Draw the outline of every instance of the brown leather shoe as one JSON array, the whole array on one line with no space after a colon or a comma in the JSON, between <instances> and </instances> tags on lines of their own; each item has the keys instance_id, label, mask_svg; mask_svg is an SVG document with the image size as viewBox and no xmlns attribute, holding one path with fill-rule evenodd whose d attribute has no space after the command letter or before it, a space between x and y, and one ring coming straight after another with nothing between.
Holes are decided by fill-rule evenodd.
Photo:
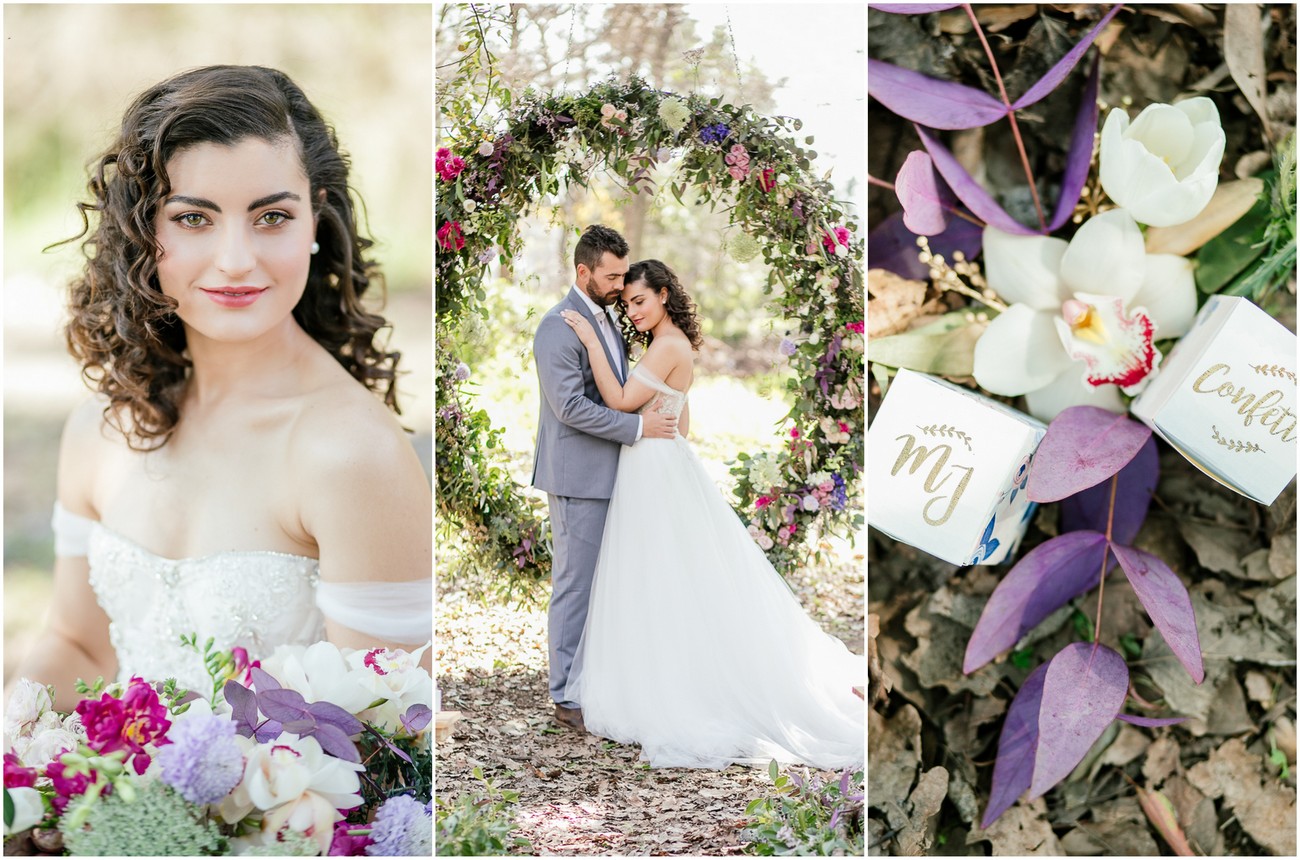
<instances>
[{"instance_id":1,"label":"brown leather shoe","mask_svg":"<svg viewBox=\"0 0 1300 860\"><path fill-rule=\"evenodd\" d=\"M555 719L558 723L580 732L586 732L585 726L580 708L567 708L557 704L555 707Z\"/></svg>"}]
</instances>

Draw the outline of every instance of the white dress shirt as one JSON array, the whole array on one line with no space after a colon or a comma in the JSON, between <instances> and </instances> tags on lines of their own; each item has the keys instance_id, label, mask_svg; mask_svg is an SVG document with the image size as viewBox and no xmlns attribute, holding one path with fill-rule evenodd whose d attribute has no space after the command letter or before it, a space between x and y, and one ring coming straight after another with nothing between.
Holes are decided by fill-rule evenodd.
<instances>
[{"instance_id":1,"label":"white dress shirt","mask_svg":"<svg viewBox=\"0 0 1300 860\"><path fill-rule=\"evenodd\" d=\"M573 289L592 313L597 322L597 330L609 348L610 353L615 359L611 365L616 377L622 384L626 383L621 371L621 351L618 345L619 336L616 332L615 322L610 313L608 308L597 305L584 290L574 285ZM638 429L636 435L636 440L641 439L643 427L643 419L638 414Z\"/></svg>"}]
</instances>

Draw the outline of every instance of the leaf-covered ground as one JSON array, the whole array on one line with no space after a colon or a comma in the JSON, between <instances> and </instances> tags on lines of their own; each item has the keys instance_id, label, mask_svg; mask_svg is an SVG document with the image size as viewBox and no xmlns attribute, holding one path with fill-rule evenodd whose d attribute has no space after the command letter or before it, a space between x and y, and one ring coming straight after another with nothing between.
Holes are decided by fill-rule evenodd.
<instances>
[{"instance_id":1,"label":"leaf-covered ground","mask_svg":"<svg viewBox=\"0 0 1300 860\"><path fill-rule=\"evenodd\" d=\"M1067 644L1092 634L1098 604L1095 588L1030 632L1019 663L1005 658L966 677L961 670L966 643L981 609L1007 567L957 568L870 531L868 597L872 710L869 715L868 842L871 854L1105 854L1140 855L1170 852L1139 804L1136 786L1163 792L1192 848L1202 854L1294 856L1296 849L1295 727L1296 499L1294 483L1270 508L1252 503L1215 483L1162 444L1160 485L1135 545L1166 560L1191 591L1206 668L1205 683L1195 686L1149 621L1124 577L1111 574L1105 589L1100 641L1127 655L1135 693L1154 707L1129 707L1135 713L1190 716L1186 724L1152 729L1115 723L1067 780L1034 803L1019 801L985 832L977 824L986 806L1003 714L1027 674ZM1055 506L1042 507L1020 554L1056 532Z\"/></svg>"},{"instance_id":2,"label":"leaf-covered ground","mask_svg":"<svg viewBox=\"0 0 1300 860\"><path fill-rule=\"evenodd\" d=\"M465 713L451 740L438 745L436 767L437 795L448 800L482 788L472 773L477 766L496 788L519 791L514 836L528 839L535 854L604 855L730 855L743 851L744 809L750 800L770 794L771 784L765 769L736 766L720 771L648 767L638 762L638 749L572 731L555 723L546 680L547 656L545 593L535 608L516 608L483 601L471 595L482 583L441 581L437 602L438 680L443 709ZM791 576L790 583L817 622L859 654L863 649L862 554L849 551L839 554L840 562Z\"/></svg>"}]
</instances>

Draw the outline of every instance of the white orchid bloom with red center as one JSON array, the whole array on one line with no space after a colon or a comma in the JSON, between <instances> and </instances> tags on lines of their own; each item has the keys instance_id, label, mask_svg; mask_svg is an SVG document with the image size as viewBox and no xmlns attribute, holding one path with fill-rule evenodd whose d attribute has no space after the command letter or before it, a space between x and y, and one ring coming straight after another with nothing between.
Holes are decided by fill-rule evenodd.
<instances>
[{"instance_id":1,"label":"white orchid bloom with red center","mask_svg":"<svg viewBox=\"0 0 1300 860\"><path fill-rule=\"evenodd\" d=\"M1196 293L1191 262L1176 255L1146 254L1140 229L1127 210L1117 209L1095 216L1082 225L1071 241L1041 236L1017 236L986 226L984 233L984 266L988 285L1011 306L991 322L974 347L974 377L988 391L1006 396L1026 395L1030 414L1047 421L1072 405L1092 405L1118 412L1126 411L1118 392L1137 394L1161 361L1153 340L1179 337L1188 330L1196 315Z\"/></svg>"}]
</instances>

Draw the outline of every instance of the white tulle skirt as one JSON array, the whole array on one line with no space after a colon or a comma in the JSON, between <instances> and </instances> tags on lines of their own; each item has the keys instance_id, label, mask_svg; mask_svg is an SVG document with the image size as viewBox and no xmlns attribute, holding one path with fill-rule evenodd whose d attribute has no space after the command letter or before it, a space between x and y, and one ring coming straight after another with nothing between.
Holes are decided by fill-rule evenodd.
<instances>
[{"instance_id":1,"label":"white tulle skirt","mask_svg":"<svg viewBox=\"0 0 1300 860\"><path fill-rule=\"evenodd\" d=\"M641 744L642 758L654 766L722 768L732 763L765 764L771 759L829 769L861 766L864 760L864 703L851 688L865 684L865 661L812 622L714 484L686 440L646 439L623 449L590 598L589 612L565 696L581 705L587 730L615 741Z\"/></svg>"}]
</instances>

